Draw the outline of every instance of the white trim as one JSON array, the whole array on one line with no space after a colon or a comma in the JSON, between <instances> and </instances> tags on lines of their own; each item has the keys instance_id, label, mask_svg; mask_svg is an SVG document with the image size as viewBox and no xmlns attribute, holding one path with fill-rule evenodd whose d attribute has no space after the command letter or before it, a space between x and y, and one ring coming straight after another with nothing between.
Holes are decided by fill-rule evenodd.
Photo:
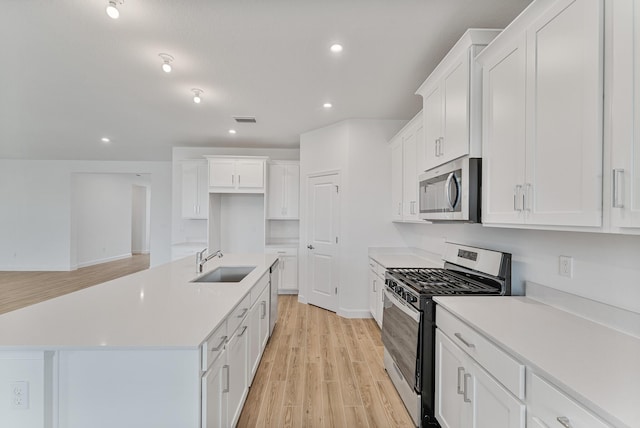
<instances>
[{"instance_id":1,"label":"white trim","mask_svg":"<svg viewBox=\"0 0 640 428\"><path fill-rule=\"evenodd\" d=\"M132 257L132 253L126 253L124 254L106 258L93 260L77 264L77 268L81 268L99 264L114 261L125 259L131 257Z\"/></svg>"},{"instance_id":2,"label":"white trim","mask_svg":"<svg viewBox=\"0 0 640 428\"><path fill-rule=\"evenodd\" d=\"M278 289L278 295L294 295L298 294L298 289Z\"/></svg>"},{"instance_id":3,"label":"white trim","mask_svg":"<svg viewBox=\"0 0 640 428\"><path fill-rule=\"evenodd\" d=\"M365 309L353 310L349 309L339 308L336 315L346 318L356 319L373 318L371 314L370 309Z\"/></svg>"},{"instance_id":4,"label":"white trim","mask_svg":"<svg viewBox=\"0 0 640 428\"><path fill-rule=\"evenodd\" d=\"M307 304L307 298L306 300L305 296L298 294L298 302L302 304Z\"/></svg>"}]
</instances>

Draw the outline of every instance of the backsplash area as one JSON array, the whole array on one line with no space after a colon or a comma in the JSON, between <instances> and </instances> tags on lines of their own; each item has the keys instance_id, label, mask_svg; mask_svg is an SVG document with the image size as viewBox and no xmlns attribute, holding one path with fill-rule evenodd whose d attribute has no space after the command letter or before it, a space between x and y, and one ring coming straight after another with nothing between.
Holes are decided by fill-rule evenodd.
<instances>
[{"instance_id":1,"label":"backsplash area","mask_svg":"<svg viewBox=\"0 0 640 428\"><path fill-rule=\"evenodd\" d=\"M435 253L442 254L445 241L455 242L513 253L513 284L514 294L524 294L524 281L531 281L566 292L605 303L640 314L640 236L606 234L579 232L565 232L484 227L476 224L408 224L394 223L407 246L418 248ZM569 256L573 258L573 278L559 276L559 256Z\"/></svg>"}]
</instances>

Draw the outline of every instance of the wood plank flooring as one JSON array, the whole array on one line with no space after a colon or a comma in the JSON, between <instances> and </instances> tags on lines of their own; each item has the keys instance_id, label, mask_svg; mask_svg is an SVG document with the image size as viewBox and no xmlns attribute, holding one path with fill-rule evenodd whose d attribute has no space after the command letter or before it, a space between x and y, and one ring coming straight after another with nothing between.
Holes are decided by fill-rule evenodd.
<instances>
[{"instance_id":1,"label":"wood plank flooring","mask_svg":"<svg viewBox=\"0 0 640 428\"><path fill-rule=\"evenodd\" d=\"M43 271L0 271L0 314L4 313L85 288L149 268L150 256L146 255L134 255L128 258L78 269L74 271L53 272Z\"/></svg>"},{"instance_id":2,"label":"wood plank flooring","mask_svg":"<svg viewBox=\"0 0 640 428\"><path fill-rule=\"evenodd\" d=\"M379 328L373 319L346 319L314 306L297 303L297 296L284 296L279 296L279 319L273 334L267 346L238 423L238 427L413 427L412 422L402 402L385 371L382 362L382 345Z\"/></svg>"}]
</instances>

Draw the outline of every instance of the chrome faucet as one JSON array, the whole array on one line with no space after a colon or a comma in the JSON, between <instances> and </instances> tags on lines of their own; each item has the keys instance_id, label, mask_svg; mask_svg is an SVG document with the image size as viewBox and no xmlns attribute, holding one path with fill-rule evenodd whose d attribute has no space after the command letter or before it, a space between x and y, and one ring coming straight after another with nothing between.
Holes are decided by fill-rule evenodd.
<instances>
[{"instance_id":1,"label":"chrome faucet","mask_svg":"<svg viewBox=\"0 0 640 428\"><path fill-rule=\"evenodd\" d=\"M204 264L208 261L215 257L222 258L223 254L221 250L218 250L204 257L204 255L207 250L207 247L201 251L196 253L196 269L198 273L202 273Z\"/></svg>"}]
</instances>

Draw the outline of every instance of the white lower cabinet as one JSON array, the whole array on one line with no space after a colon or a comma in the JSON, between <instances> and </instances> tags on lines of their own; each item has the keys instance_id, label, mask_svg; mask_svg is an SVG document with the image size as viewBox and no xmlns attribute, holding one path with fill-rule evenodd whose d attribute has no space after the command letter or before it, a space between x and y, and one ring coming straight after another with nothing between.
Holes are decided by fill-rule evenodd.
<instances>
[{"instance_id":1,"label":"white lower cabinet","mask_svg":"<svg viewBox=\"0 0 640 428\"><path fill-rule=\"evenodd\" d=\"M222 428L227 426L227 401L229 389L229 366L227 363L226 351L223 351L209 370L204 375L202 379L202 428Z\"/></svg>"},{"instance_id":2,"label":"white lower cabinet","mask_svg":"<svg viewBox=\"0 0 640 428\"><path fill-rule=\"evenodd\" d=\"M247 374L248 360L248 347L249 339L247 318L246 317L231 338L227 346L228 370L228 426L235 426L238 420L245 400L248 393L248 378Z\"/></svg>"},{"instance_id":3,"label":"white lower cabinet","mask_svg":"<svg viewBox=\"0 0 640 428\"><path fill-rule=\"evenodd\" d=\"M280 248L276 247L266 248L265 252L278 254L279 260L278 266L280 279L278 286L278 290L279 294L297 294L299 289L298 280L298 252L296 248L288 248L284 247Z\"/></svg>"},{"instance_id":4,"label":"white lower cabinet","mask_svg":"<svg viewBox=\"0 0 640 428\"><path fill-rule=\"evenodd\" d=\"M381 329L382 325L383 307L383 303L384 295L383 291L384 285L384 278L385 268L372 259L369 259L369 303L370 311L372 316Z\"/></svg>"},{"instance_id":5,"label":"white lower cabinet","mask_svg":"<svg viewBox=\"0 0 640 428\"><path fill-rule=\"evenodd\" d=\"M481 428L485 427L498 428L525 428L525 404L514 396L503 386L443 333L438 329L436 333L436 417L442 426L448 428L468 427Z\"/></svg>"},{"instance_id":6,"label":"white lower cabinet","mask_svg":"<svg viewBox=\"0 0 640 428\"><path fill-rule=\"evenodd\" d=\"M260 362L261 356L269 336L269 315L270 287L266 286L262 291L257 299L251 299L255 301L249 313L249 345L248 368L248 383L250 387Z\"/></svg>"}]
</instances>

